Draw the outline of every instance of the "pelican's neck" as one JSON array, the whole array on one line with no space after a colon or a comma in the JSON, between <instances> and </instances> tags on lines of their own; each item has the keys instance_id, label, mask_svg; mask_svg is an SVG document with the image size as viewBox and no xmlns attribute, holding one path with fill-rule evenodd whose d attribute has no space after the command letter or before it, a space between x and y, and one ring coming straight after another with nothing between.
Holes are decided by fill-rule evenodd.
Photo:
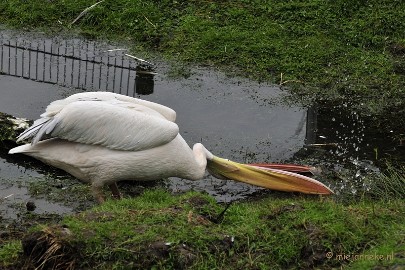
<instances>
[{"instance_id":1,"label":"pelican's neck","mask_svg":"<svg viewBox=\"0 0 405 270\"><path fill-rule=\"evenodd\" d=\"M213 159L214 155L207 150L201 143L198 143L193 146L193 153L195 164L195 168L194 168L188 173L190 174L188 178L195 180L202 179L205 173L206 168L207 164L207 160L209 160Z\"/></svg>"}]
</instances>

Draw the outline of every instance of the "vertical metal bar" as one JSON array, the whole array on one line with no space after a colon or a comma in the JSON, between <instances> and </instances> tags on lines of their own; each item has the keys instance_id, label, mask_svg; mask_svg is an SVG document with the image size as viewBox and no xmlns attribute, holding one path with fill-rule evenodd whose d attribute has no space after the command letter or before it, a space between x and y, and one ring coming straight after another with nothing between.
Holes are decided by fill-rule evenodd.
<instances>
[{"instance_id":1,"label":"vertical metal bar","mask_svg":"<svg viewBox=\"0 0 405 270\"><path fill-rule=\"evenodd\" d=\"M36 74L35 79L38 80L38 63L39 65L38 58L39 48L39 44L37 41L36 52L36 68L35 72Z\"/></svg>"},{"instance_id":2,"label":"vertical metal bar","mask_svg":"<svg viewBox=\"0 0 405 270\"><path fill-rule=\"evenodd\" d=\"M94 87L93 82L94 84L95 69L94 70L95 64L95 52L96 54L95 42L93 42L93 55L92 70L91 85L92 89Z\"/></svg>"},{"instance_id":3,"label":"vertical metal bar","mask_svg":"<svg viewBox=\"0 0 405 270\"><path fill-rule=\"evenodd\" d=\"M119 90L121 94L122 91L122 82L123 78L124 64L124 59L122 54L121 57L121 67L120 71L121 70L120 79Z\"/></svg>"},{"instance_id":4,"label":"vertical metal bar","mask_svg":"<svg viewBox=\"0 0 405 270\"><path fill-rule=\"evenodd\" d=\"M78 62L79 67L78 70L78 76L77 87L80 88L81 76L81 70L82 62L81 60L77 60Z\"/></svg>"},{"instance_id":5,"label":"vertical metal bar","mask_svg":"<svg viewBox=\"0 0 405 270\"><path fill-rule=\"evenodd\" d=\"M59 62L60 58L60 45L58 42L57 51L57 65L56 70L57 68L56 73L56 83L59 83L59 70L60 60Z\"/></svg>"},{"instance_id":6,"label":"vertical metal bar","mask_svg":"<svg viewBox=\"0 0 405 270\"><path fill-rule=\"evenodd\" d=\"M52 55L54 59L56 57L53 54L54 49L54 45L55 39L51 39L51 56L49 58L49 81L52 82L52 72L53 68L52 57Z\"/></svg>"},{"instance_id":7,"label":"vertical metal bar","mask_svg":"<svg viewBox=\"0 0 405 270\"><path fill-rule=\"evenodd\" d=\"M14 52L15 50L14 54L15 52L14 59L14 75L17 76L17 52L18 54L17 49L17 40L15 40L15 48Z\"/></svg>"},{"instance_id":8,"label":"vertical metal bar","mask_svg":"<svg viewBox=\"0 0 405 270\"><path fill-rule=\"evenodd\" d=\"M66 57L67 53L67 41L65 40L64 56L63 74L63 86L67 85L65 84L66 82L66 77L67 61Z\"/></svg>"},{"instance_id":9,"label":"vertical metal bar","mask_svg":"<svg viewBox=\"0 0 405 270\"><path fill-rule=\"evenodd\" d=\"M73 71L74 73L74 51L75 51L74 47L74 43L73 41L72 48L72 63L71 78L71 86L73 86L73 81L74 75Z\"/></svg>"},{"instance_id":10,"label":"vertical metal bar","mask_svg":"<svg viewBox=\"0 0 405 270\"><path fill-rule=\"evenodd\" d=\"M25 49L22 49L22 77L25 78L24 70L24 66L25 58L24 57L25 53Z\"/></svg>"},{"instance_id":11,"label":"vertical metal bar","mask_svg":"<svg viewBox=\"0 0 405 270\"><path fill-rule=\"evenodd\" d=\"M136 92L136 74L137 76L136 71L134 71L134 75L133 88L133 96L135 96Z\"/></svg>"},{"instance_id":12,"label":"vertical metal bar","mask_svg":"<svg viewBox=\"0 0 405 270\"><path fill-rule=\"evenodd\" d=\"M81 71L81 67L82 63L81 58L81 47L79 42L79 55L78 59L79 57L78 64L79 62L78 74L78 78L77 87L80 88Z\"/></svg>"},{"instance_id":13,"label":"vertical metal bar","mask_svg":"<svg viewBox=\"0 0 405 270\"><path fill-rule=\"evenodd\" d=\"M115 92L115 86L116 70L117 59L115 56L114 60L113 75L113 92Z\"/></svg>"},{"instance_id":14,"label":"vertical metal bar","mask_svg":"<svg viewBox=\"0 0 405 270\"><path fill-rule=\"evenodd\" d=\"M101 90L101 80L102 72L103 60L103 56L100 57L99 72L99 90Z\"/></svg>"},{"instance_id":15,"label":"vertical metal bar","mask_svg":"<svg viewBox=\"0 0 405 270\"><path fill-rule=\"evenodd\" d=\"M28 63L28 78L31 79L31 56L32 46L32 42L30 42L28 52L28 58L29 56Z\"/></svg>"},{"instance_id":16,"label":"vertical metal bar","mask_svg":"<svg viewBox=\"0 0 405 270\"><path fill-rule=\"evenodd\" d=\"M49 82L52 82L52 61L53 45L53 38L51 41L50 52L49 67L49 73L50 79L49 77Z\"/></svg>"},{"instance_id":17,"label":"vertical metal bar","mask_svg":"<svg viewBox=\"0 0 405 270\"><path fill-rule=\"evenodd\" d=\"M1 38L1 56L0 54L1 59L0 57L1 61L0 59L1 65L0 72L3 72L3 57L4 59L3 50L4 47L3 44L4 46L3 41L4 38L2 33Z\"/></svg>"},{"instance_id":18,"label":"vertical metal bar","mask_svg":"<svg viewBox=\"0 0 405 270\"><path fill-rule=\"evenodd\" d=\"M9 39L8 46L9 44L8 49L8 74L11 74L11 44Z\"/></svg>"},{"instance_id":19,"label":"vertical metal bar","mask_svg":"<svg viewBox=\"0 0 405 270\"><path fill-rule=\"evenodd\" d=\"M128 60L128 71L127 84L127 88L126 95L128 95L129 91L129 85L131 72L130 65L131 62Z\"/></svg>"},{"instance_id":20,"label":"vertical metal bar","mask_svg":"<svg viewBox=\"0 0 405 270\"><path fill-rule=\"evenodd\" d=\"M43 42L43 74L42 72L43 76L42 75L43 79L42 81L44 82L45 80L45 73L46 69L45 60L46 57L45 52L46 48L45 39Z\"/></svg>"},{"instance_id":21,"label":"vertical metal bar","mask_svg":"<svg viewBox=\"0 0 405 270\"><path fill-rule=\"evenodd\" d=\"M86 46L85 57L86 55L85 62L85 73L84 84L87 89L87 81L88 65L88 60L89 46L89 42L86 42Z\"/></svg>"},{"instance_id":22,"label":"vertical metal bar","mask_svg":"<svg viewBox=\"0 0 405 270\"><path fill-rule=\"evenodd\" d=\"M107 51L107 69L106 84L106 89L104 90L108 90L109 74L109 68L110 70L109 65L110 60L109 62L110 57Z\"/></svg>"}]
</instances>

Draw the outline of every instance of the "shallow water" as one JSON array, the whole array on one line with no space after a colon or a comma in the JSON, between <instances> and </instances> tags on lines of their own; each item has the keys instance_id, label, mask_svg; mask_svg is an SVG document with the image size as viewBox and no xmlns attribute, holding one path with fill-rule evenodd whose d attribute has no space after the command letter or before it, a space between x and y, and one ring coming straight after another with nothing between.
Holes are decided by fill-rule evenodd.
<instances>
[{"instance_id":1,"label":"shallow water","mask_svg":"<svg viewBox=\"0 0 405 270\"><path fill-rule=\"evenodd\" d=\"M337 170L349 162L362 172L379 171L372 162L377 139L368 137L368 128L364 120L346 104L322 105L307 109L299 105L285 105L281 102L284 92L278 87L241 78L229 77L218 71L209 68L180 66L152 58L153 68L143 72L148 65L124 55L127 51L115 50L118 46L75 38L51 38L43 35L18 33L4 30L0 34L0 69L0 111L19 117L37 119L49 102L82 91L111 91L130 95L166 105L177 112L177 121L182 135L190 145L200 141L216 155L241 162L279 162L291 160L299 163L302 158L314 152L322 153L309 160L312 164L325 163L320 158L330 158ZM34 196L28 192L27 184L22 183L25 177L43 177L44 173L35 169L23 168L0 157L0 212L4 217L17 218L15 205L22 205L29 200L34 200L37 205L35 213L67 213L75 210L71 207ZM207 175L202 181L191 181L174 178L165 181L165 185L172 191L198 190L207 192L221 202L228 202L245 197L261 189L252 186L234 182L218 180ZM336 183L324 182L340 190L350 186L347 182ZM20 179L19 185L13 183L13 179ZM19 211L26 211L21 206Z\"/></svg>"},{"instance_id":2,"label":"shallow water","mask_svg":"<svg viewBox=\"0 0 405 270\"><path fill-rule=\"evenodd\" d=\"M77 86L93 91L104 90L127 94L163 104L177 110L177 121L182 135L191 145L197 142L201 142L216 155L240 161L279 161L291 158L305 144L306 130L306 109L298 107L288 107L280 105L268 105L262 100L275 98L282 93L279 88L265 84L260 84L241 78L230 78L220 72L204 68L187 68L187 78L181 77L173 78L173 70L171 66L162 62L154 61L154 76L140 82L139 75L123 71L119 66L124 67L139 66L138 62L128 58L123 59L123 51L111 51L105 56L107 50L117 48L111 45L70 39L61 40L42 36L24 35L6 31L0 34L3 43L0 62L3 75L0 75L0 86L1 92L0 111L19 117L36 120L50 102L80 91ZM166 186L173 191L195 190L209 192L219 201L230 201L244 197L261 189L247 185L228 181L218 180L207 175L205 179L198 181L191 181L173 178L165 182ZM1 190L0 198L8 197L1 203L11 205L19 201L33 200L39 204L38 199L29 196L26 187L19 188L15 185L9 185L10 179L26 176L34 177L41 173L28 169L21 170L17 165L0 159L0 179L9 184L0 184ZM95 67L91 75L84 79L93 66L85 61L65 59L67 54L74 51L73 45L78 49L81 60L96 55L100 57L92 62L104 63ZM46 211L63 212L67 209L56 209L50 202ZM107 76L116 81L110 85L102 80ZM64 56L46 55L46 52L63 52ZM3 215L12 216L9 211L2 209ZM53 74L47 68L60 71L57 75ZM42 211L40 206L34 211ZM114 63L112 67L108 67L109 63Z\"/></svg>"}]
</instances>

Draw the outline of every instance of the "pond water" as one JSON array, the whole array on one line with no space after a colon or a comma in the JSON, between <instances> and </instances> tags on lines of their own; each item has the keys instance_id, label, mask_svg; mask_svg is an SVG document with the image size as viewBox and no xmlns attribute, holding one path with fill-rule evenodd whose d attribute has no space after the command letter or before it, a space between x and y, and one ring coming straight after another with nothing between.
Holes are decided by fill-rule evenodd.
<instances>
[{"instance_id":1,"label":"pond water","mask_svg":"<svg viewBox=\"0 0 405 270\"><path fill-rule=\"evenodd\" d=\"M128 51L117 45L85 40L75 37L49 37L39 34L18 33L4 30L0 32L0 111L19 117L36 120L51 101L82 91L111 91L152 101L171 107L178 113L177 121L182 135L190 145L200 141L216 155L241 162L309 162L313 165L324 164L327 156L336 170L344 168L347 162L356 167L355 174L349 177L347 181L338 183L322 179L327 185L340 190L353 185L347 184L355 178L358 172L378 171L373 162L380 143L373 137L368 137L369 131L364 119L351 109L349 104L321 104L310 108L281 102L285 94L279 87L242 78L227 76L223 73L209 68L184 66L174 63L169 64L151 56L148 60L152 65L127 55ZM35 213L67 213L74 211L74 207L55 201L40 198L28 190L34 179L55 178L58 173L49 176L45 171L23 166L16 158L11 161L4 154L0 156L0 214L13 219L17 216L14 206L25 204L29 200L34 200L37 206ZM174 192L190 190L204 191L212 195L220 202L228 202L243 198L262 189L245 184L219 180L207 175L203 180L195 181L173 178L165 181L165 186ZM75 185L82 185L73 179L69 179Z\"/></svg>"}]
</instances>

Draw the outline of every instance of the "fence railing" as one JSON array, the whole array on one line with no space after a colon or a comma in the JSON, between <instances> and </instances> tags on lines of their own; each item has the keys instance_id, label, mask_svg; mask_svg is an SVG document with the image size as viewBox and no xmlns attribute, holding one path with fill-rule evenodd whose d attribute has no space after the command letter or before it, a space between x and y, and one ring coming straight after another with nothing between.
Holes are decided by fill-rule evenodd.
<instances>
[{"instance_id":1,"label":"fence railing","mask_svg":"<svg viewBox=\"0 0 405 270\"><path fill-rule=\"evenodd\" d=\"M134 96L137 94L145 95L153 93L154 82L153 78L154 74L150 65L138 61L126 55L124 50L116 49L108 49L104 48L96 42L77 39L66 40L62 40L55 38L51 39L47 38L41 40L35 39L30 40L17 37L13 38L6 35L0 34L0 74L4 74L33 80L41 82L56 84L61 86L77 88L85 90L98 90L109 91Z\"/></svg>"}]
</instances>

